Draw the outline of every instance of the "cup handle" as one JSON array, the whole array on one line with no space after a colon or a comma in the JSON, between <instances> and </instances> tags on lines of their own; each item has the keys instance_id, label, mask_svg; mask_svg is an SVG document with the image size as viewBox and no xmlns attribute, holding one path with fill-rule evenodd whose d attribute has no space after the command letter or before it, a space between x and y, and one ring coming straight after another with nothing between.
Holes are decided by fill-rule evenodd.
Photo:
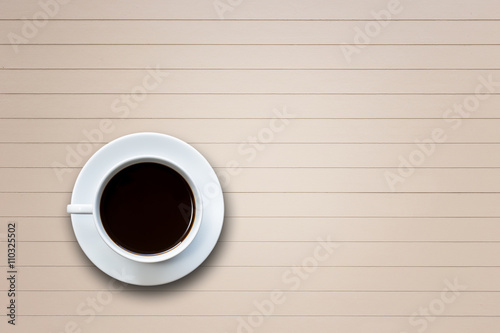
<instances>
[{"instance_id":1,"label":"cup handle","mask_svg":"<svg viewBox=\"0 0 500 333\"><path fill-rule=\"evenodd\" d=\"M91 214L93 213L93 209L92 205L88 204L69 204L71 205L67 205L67 213L72 214Z\"/></svg>"}]
</instances>

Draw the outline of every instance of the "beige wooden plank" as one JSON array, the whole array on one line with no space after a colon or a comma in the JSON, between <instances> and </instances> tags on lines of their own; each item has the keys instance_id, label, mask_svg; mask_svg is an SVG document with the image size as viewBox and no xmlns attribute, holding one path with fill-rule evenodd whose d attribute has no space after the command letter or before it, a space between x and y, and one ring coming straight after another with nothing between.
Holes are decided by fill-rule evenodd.
<instances>
[{"instance_id":1,"label":"beige wooden plank","mask_svg":"<svg viewBox=\"0 0 500 333\"><path fill-rule=\"evenodd\" d=\"M487 242L500 241L499 218L330 218L301 218L293 217L281 218L271 217L259 218L225 217L224 226L220 240L224 242L237 241L316 241L319 235L333 235L336 241L349 242L475 242ZM19 235L18 241L25 242L76 241L69 216L66 217L22 217L0 218L0 227L5 231L9 222L16 221Z\"/></svg>"},{"instance_id":2,"label":"beige wooden plank","mask_svg":"<svg viewBox=\"0 0 500 333\"><path fill-rule=\"evenodd\" d=\"M408 160L409 155L418 148L415 144L295 144L268 144L255 154L251 153L253 146L244 145L242 155L238 149L242 144L193 144L208 160L215 167L226 167L228 162L234 160L238 162L239 166L264 167L397 167L402 163L398 157ZM56 167L64 170L52 169L56 173L60 173L62 178L77 171L63 168L79 166L83 166L93 152L97 151L103 144L91 144L83 138L81 144L0 144L0 167ZM500 157L497 153L498 149L497 144L483 144L479 145L461 144L439 145L439 153L435 153L419 166L428 167L500 167ZM379 175L384 178L384 169ZM185 139L182 135L180 139Z\"/></svg>"},{"instance_id":3,"label":"beige wooden plank","mask_svg":"<svg viewBox=\"0 0 500 333\"><path fill-rule=\"evenodd\" d=\"M491 77L492 85L488 88L483 87L480 92L487 93L487 88L497 92L498 80L498 71L397 71L363 71L359 70L347 71L265 71L261 70L249 71L234 70L222 71L187 71L171 70L133 71L116 70L111 71L91 70L86 71L70 70L66 71L48 70L13 70L0 72L0 93L131 93L136 87L143 87L144 78L149 78L148 87L156 80L158 86L149 92L161 93L327 93L473 93L480 82L480 77Z\"/></svg>"},{"instance_id":4,"label":"beige wooden plank","mask_svg":"<svg viewBox=\"0 0 500 333\"><path fill-rule=\"evenodd\" d=\"M500 266L500 259L492 254L500 250L500 243L383 243L377 242L355 243L329 243L332 247L338 245L329 257L319 263L320 266L466 266ZM322 245L315 242L219 242L214 251L203 265L208 266L284 266L301 265L304 259L313 255L316 248ZM20 249L18 266L93 266L89 261L76 242L25 242ZM327 239L327 234L318 236ZM334 234L331 239L336 239Z\"/></svg>"},{"instance_id":5,"label":"beige wooden plank","mask_svg":"<svg viewBox=\"0 0 500 333\"><path fill-rule=\"evenodd\" d=\"M239 318L231 316L158 316L154 317L148 316L103 316L95 317L91 321L89 316L75 316L39 317L21 316L22 327L28 331L57 332L64 332L66 325L95 333L106 333L110 331L110 326L114 330L125 333L131 333L140 331L159 332L167 327L177 332L188 333L202 331L208 333L236 332L240 324ZM258 328L258 332L269 333L297 331L304 332L315 330L319 332L327 328L331 328L348 333L361 332L369 330L370 333L382 333L406 331L410 332L422 327L421 323L412 326L409 322L410 317L366 317L362 316L346 317L333 316L329 317L295 316L268 316ZM426 332L431 333L453 332L458 333L469 333L476 330L485 333L496 333L500 319L493 317L439 317L427 326ZM0 327L7 326L4 320Z\"/></svg>"},{"instance_id":6,"label":"beige wooden plank","mask_svg":"<svg viewBox=\"0 0 500 333\"><path fill-rule=\"evenodd\" d=\"M220 17L216 14L213 1L202 2L194 0L146 0L120 1L119 5L105 3L95 0L72 0L71 4L62 6L54 18L59 19L193 19L216 19ZM347 4L340 0L297 0L284 2L279 0L247 0L240 2L233 2L232 10L224 16L228 19L367 19L373 19L371 11L377 11L387 8L388 0L361 0L351 1ZM497 3L487 0L446 0L437 2L430 0L422 0L417 3L406 1L401 1L402 10L396 18L461 19L480 19L489 18L496 19ZM3 2L0 18L18 19L31 16L40 9L38 0L29 0L21 2Z\"/></svg>"},{"instance_id":7,"label":"beige wooden plank","mask_svg":"<svg viewBox=\"0 0 500 333\"><path fill-rule=\"evenodd\" d=\"M218 173L225 192L386 192L390 190L384 177L380 176L385 172L395 172L395 169L339 168L244 168L240 169L237 175L229 177L231 169L223 168L217 168L215 173ZM500 169L477 169L443 168L441 169L421 169L406 181L395 188L396 192L498 192L500 188ZM56 173L51 168L0 168L0 176L1 192L71 192L80 169L74 169L59 180Z\"/></svg>"},{"instance_id":8,"label":"beige wooden plank","mask_svg":"<svg viewBox=\"0 0 500 333\"><path fill-rule=\"evenodd\" d=\"M131 109L127 118L270 118L274 116L273 109L282 110L285 105L302 112L296 112L296 118L442 118L444 112L455 104L463 102L464 96L442 95L418 95L408 96L390 95L386 96L366 95L351 96L347 95L322 95L318 96L304 95L254 95L250 96L238 95L219 96L215 95L149 95L137 108ZM113 112L111 105L121 95L95 95L0 95L0 116L6 118L123 118L123 113ZM500 107L500 96L492 95L489 99L482 101L480 110L470 114L470 118L499 118L498 111Z\"/></svg>"},{"instance_id":9,"label":"beige wooden plank","mask_svg":"<svg viewBox=\"0 0 500 333\"><path fill-rule=\"evenodd\" d=\"M402 292L406 291L421 292L441 291L444 287L442 282L447 279L451 281L457 276L461 284L466 285L468 292L487 291L500 291L500 268L407 267L320 267L303 282L300 287L301 291L327 292L332 291L373 291ZM289 269L282 267L200 267L189 277L171 284L155 287L153 291L168 296L170 292L199 291L272 291L280 286L282 275ZM21 294L32 291L92 291L107 290L111 279L95 267L21 267L22 285L18 288ZM127 286L127 292L137 291L146 293L152 291L138 286ZM8 289L8 280L1 280L0 289L4 290ZM54 279L54 276L64 276L64 279Z\"/></svg>"},{"instance_id":10,"label":"beige wooden plank","mask_svg":"<svg viewBox=\"0 0 500 333\"><path fill-rule=\"evenodd\" d=\"M466 46L382 46L372 45L367 47L358 55L353 55L353 61L347 62L341 49L336 45L311 46L267 45L258 46L248 45L89 45L30 45L20 46L18 53L12 52L11 45L0 46L0 53L5 55L0 61L2 67L11 69L22 68L42 68L63 69L74 68L87 69L98 68L107 69L144 68L157 66L165 68L229 69L233 68L256 69L268 68L307 69L388 69L415 68L415 69L500 68L500 45ZM465 56L456 57L457 53Z\"/></svg>"},{"instance_id":11,"label":"beige wooden plank","mask_svg":"<svg viewBox=\"0 0 500 333\"><path fill-rule=\"evenodd\" d=\"M0 142L37 142L42 143L71 142L78 143L85 139L100 143L137 132L166 132L173 136L179 137L184 135L189 142L198 143L241 143L253 136L264 142L268 141L280 143L412 143L416 140L430 139L434 130L448 131L448 134L442 136L441 142L454 143L500 143L500 120L484 119L468 119L455 131L455 121L439 119L426 120L404 119L294 119L281 119L281 115L287 113L294 114L294 110L288 111L278 110L275 119L155 119L122 119L117 121L103 132L100 128L101 120L37 119L5 119L0 122ZM273 132L270 140L268 134L261 139L258 133L266 129Z\"/></svg>"},{"instance_id":12,"label":"beige wooden plank","mask_svg":"<svg viewBox=\"0 0 500 333\"><path fill-rule=\"evenodd\" d=\"M270 297L271 293L228 292L224 293L195 293L189 292L169 294L169 298L155 293L137 293L129 294L115 292L112 296L112 301L106 305L100 314L105 315L193 315L246 315L255 310L254 303ZM440 298L440 292L436 293L301 293L284 293L284 302L275 307L274 314L281 315L410 315L422 305L428 305L433 299ZM19 299L24 305L20 314L28 314L49 315L56 314L75 315L79 304L86 301L87 297L95 297L95 292L70 292L62 293L40 292L23 293ZM496 305L498 296L494 293L462 293L454 303L446 308L446 315L498 315L499 311ZM217 299L217 306L214 306L214 299ZM46 304L42 308L39 304Z\"/></svg>"},{"instance_id":13,"label":"beige wooden plank","mask_svg":"<svg viewBox=\"0 0 500 333\"><path fill-rule=\"evenodd\" d=\"M76 21L66 20L49 22L30 38L25 38L21 44L194 44L339 44L344 43L353 44L357 43L376 44L499 44L500 38L495 32L500 29L500 21L396 21L381 29L379 33L359 42L358 30L366 30L367 21L272 21L244 22L220 20L210 21L150 21L146 20L134 21ZM0 43L10 45L13 33L21 36L26 21L0 21L0 30L6 32L0 36ZM14 48L10 48L9 52L14 52ZM381 23L375 23L379 28Z\"/></svg>"},{"instance_id":14,"label":"beige wooden plank","mask_svg":"<svg viewBox=\"0 0 500 333\"><path fill-rule=\"evenodd\" d=\"M500 206L494 204L500 199L500 193L368 193L225 193L226 206L226 216L245 217L286 217L290 216L305 217L400 217L500 217ZM34 217L53 216L66 216L66 206L70 201L71 193L0 193L0 199L4 204L0 209L0 216L30 216Z\"/></svg>"}]
</instances>

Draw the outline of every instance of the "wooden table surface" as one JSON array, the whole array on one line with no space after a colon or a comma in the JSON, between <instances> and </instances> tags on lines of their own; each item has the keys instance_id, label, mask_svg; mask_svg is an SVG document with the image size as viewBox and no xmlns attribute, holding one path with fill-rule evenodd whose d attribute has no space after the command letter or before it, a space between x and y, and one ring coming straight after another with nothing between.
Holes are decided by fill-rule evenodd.
<instances>
[{"instance_id":1,"label":"wooden table surface","mask_svg":"<svg viewBox=\"0 0 500 333\"><path fill-rule=\"evenodd\" d=\"M0 322L1 332L231 332L460 333L471 332L494 333L500 329L500 4L493 0L287 0L141 0L119 1L75 0L0 0L0 268L7 278L7 225L16 224L16 326L10 325L5 314ZM143 131L163 132L186 141L203 153L219 174L225 194L226 215L223 233L215 251L199 269L179 282L157 287L123 286L98 270L79 249L66 210L77 175L91 154L108 142L123 135ZM2 315L9 304L10 281L0 278Z\"/></svg>"}]
</instances>

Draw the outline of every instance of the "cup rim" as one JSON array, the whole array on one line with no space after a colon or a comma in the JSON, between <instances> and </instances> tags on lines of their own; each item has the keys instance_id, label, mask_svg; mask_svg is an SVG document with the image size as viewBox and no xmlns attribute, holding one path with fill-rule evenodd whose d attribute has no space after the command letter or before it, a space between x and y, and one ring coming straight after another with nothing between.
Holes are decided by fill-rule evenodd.
<instances>
[{"instance_id":1,"label":"cup rim","mask_svg":"<svg viewBox=\"0 0 500 333\"><path fill-rule=\"evenodd\" d=\"M181 167L169 160L162 157L154 156L141 156L139 157L133 157L122 161L109 170L99 182L93 205L93 217L96 228L100 236L107 245L115 252L124 257L134 261L146 263L154 263L164 261L172 258L179 254L189 246L196 236L200 228L202 217L202 198L198 189L193 180ZM184 239L173 247L159 253L151 254L143 254L135 253L122 247L112 240L104 228L100 215L100 201L104 190L110 180L118 173L122 170L130 166L141 163L148 163L148 162L161 164L172 169L181 175L188 184L191 189L194 201L194 219L190 228Z\"/></svg>"}]
</instances>

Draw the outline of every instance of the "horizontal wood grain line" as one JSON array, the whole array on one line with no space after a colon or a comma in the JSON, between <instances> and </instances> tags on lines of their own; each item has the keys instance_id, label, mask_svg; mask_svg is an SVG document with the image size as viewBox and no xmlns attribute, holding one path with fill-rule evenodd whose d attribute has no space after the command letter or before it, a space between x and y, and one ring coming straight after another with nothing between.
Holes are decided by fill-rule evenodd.
<instances>
[{"instance_id":1,"label":"horizontal wood grain line","mask_svg":"<svg viewBox=\"0 0 500 333\"><path fill-rule=\"evenodd\" d=\"M282 218L286 219L301 218L299 219L308 218L308 219L315 218L323 219L328 218L347 218L359 219L363 218L374 219L382 218L387 219L391 218L396 219L412 218L433 219L441 218L466 219L496 219L500 218L500 214L499 216L334 216L336 215L328 216L300 216L296 215L286 216L237 216L225 215L225 218ZM65 218L69 215L43 215L39 216L35 215L0 215L0 218Z\"/></svg>"},{"instance_id":2,"label":"horizontal wood grain line","mask_svg":"<svg viewBox=\"0 0 500 333\"><path fill-rule=\"evenodd\" d=\"M376 142L361 142L327 141L311 142L299 141L297 142L280 142L266 143L265 146L276 145L319 145L317 144L324 145L411 145L416 143L411 141L405 142L382 142L384 141ZM35 145L58 144L65 144L72 145L90 142L84 139L83 140L69 141L24 141L20 142L6 141L0 141L0 145L22 145L26 144ZM488 142L471 142L460 141L456 142L448 142L434 143L437 147L441 146L452 145L499 145L500 141ZM194 141L187 141L188 144L197 145L207 144L214 145L234 145L243 144L246 142L236 141L219 142L207 141L202 141L198 142ZM109 141L92 141L92 144L104 145L109 143Z\"/></svg>"},{"instance_id":3,"label":"horizontal wood grain line","mask_svg":"<svg viewBox=\"0 0 500 333\"><path fill-rule=\"evenodd\" d=\"M347 167L325 166L326 167L316 166L279 166L275 167L271 166L241 166L238 168L245 169L376 169L397 169L400 167L394 166L389 166L385 167L383 166L363 167L359 166ZM462 169L466 170L471 169L500 169L500 167L486 167L481 166L475 167L459 166L455 167L451 166L441 167L424 167L420 166L414 168L423 170L428 169L435 169L439 170L442 169L446 170L448 169L453 170L458 169ZM0 169L13 169L17 170L28 169L53 169L53 167L47 166L20 166L16 167L8 166L0 166ZM64 168L71 169L82 169L82 166L67 166ZM227 169L226 167L218 166L213 166L213 169Z\"/></svg>"},{"instance_id":4,"label":"horizontal wood grain line","mask_svg":"<svg viewBox=\"0 0 500 333\"><path fill-rule=\"evenodd\" d=\"M481 67L475 68L360 68L356 67L348 68L335 67L329 68L263 68L237 68L239 67L227 68L201 67L186 68L178 67L162 67L157 69L161 70L184 71L351 71L355 70L368 71L478 71L496 71L500 70L500 67L495 67L485 68ZM138 68L116 67L79 67L56 68L52 67L35 67L31 68L27 67L23 68L19 67L12 67L10 68L2 68L0 71L83 71L144 71L149 69L148 67Z\"/></svg>"},{"instance_id":5,"label":"horizontal wood grain line","mask_svg":"<svg viewBox=\"0 0 500 333\"><path fill-rule=\"evenodd\" d=\"M362 92L328 92L324 93L310 92L278 92L274 93L270 92L162 92L148 92L148 95L183 95L187 96L206 95L227 95L256 96L279 95L287 96L288 95L315 96L472 96L476 94L472 92L407 92L403 93L397 92L370 92L366 93ZM0 95L77 95L120 95L124 92L0 92ZM493 96L500 95L500 93L489 93Z\"/></svg>"},{"instance_id":6,"label":"horizontal wood grain line","mask_svg":"<svg viewBox=\"0 0 500 333\"><path fill-rule=\"evenodd\" d=\"M120 290L120 293L146 292L171 293L224 293L228 292L249 293L263 293L276 291L273 289L267 289L249 290L243 289L211 290L195 290L185 289L175 290L147 289L143 288L139 289L128 289ZM301 290L288 290L282 291L286 294L303 293L395 293L393 294L402 293L437 293L443 291L438 289L436 290L355 290L330 290L326 289L318 290L309 290L303 289ZM32 289L16 289L20 292L34 293L43 292L49 293L72 292L90 292L109 291L109 289ZM500 290L464 290L460 293L500 293ZM0 292L5 292L9 289L0 290Z\"/></svg>"},{"instance_id":7,"label":"horizontal wood grain line","mask_svg":"<svg viewBox=\"0 0 500 333\"><path fill-rule=\"evenodd\" d=\"M265 194L284 194L288 193L297 194L378 194L382 195L387 194L419 194L423 195L428 194L448 194L452 195L457 194L500 194L500 191L427 191L429 192L421 191L407 191L409 192L399 191L395 192L391 191L321 191L225 191L222 193L229 194ZM0 191L1 194L68 194L72 193L72 191Z\"/></svg>"},{"instance_id":8,"label":"horizontal wood grain line","mask_svg":"<svg viewBox=\"0 0 500 333\"><path fill-rule=\"evenodd\" d=\"M351 43L31 43L29 44L23 44L18 46L21 48L32 46L101 46L105 45L120 46L340 46L345 45L356 46L359 44ZM370 43L371 46L498 46L500 43L400 43ZM12 47L12 43L0 43L0 46L8 46Z\"/></svg>"},{"instance_id":9,"label":"horizontal wood grain line","mask_svg":"<svg viewBox=\"0 0 500 333\"><path fill-rule=\"evenodd\" d=\"M62 215L64 216L27 216L17 215L19 216L13 215L15 216L1 216L4 218L18 217L21 218L30 218L28 219L35 218L46 219L57 218L66 219L70 216ZM334 216L330 217L326 217L310 216L306 218L318 218L322 219L329 218L350 219L352 218L365 220L363 219L382 219L378 217L336 217ZM449 219L451 220L459 218L471 219L475 218L494 219L499 219L500 216L494 217L458 217L450 216L448 217L440 217L440 219ZM305 217L294 216L288 217L290 216L269 216L263 218L284 219L302 219ZM416 217L403 216L399 217L392 217L397 218L403 219L412 218L422 219L439 218L437 217ZM262 217L241 217L227 216L224 217L229 218L260 218ZM381 217L385 219L390 217Z\"/></svg>"},{"instance_id":10,"label":"horizontal wood grain line","mask_svg":"<svg viewBox=\"0 0 500 333\"><path fill-rule=\"evenodd\" d=\"M35 117L0 117L0 120L101 120L105 119L122 121L123 120L220 120L268 120L275 119L275 117L216 117L218 118L210 117L137 117L113 118L102 116L104 117ZM362 121L371 120L443 120L442 117L379 117L362 118L341 117L284 117L280 119L312 120L358 120ZM465 118L461 120L465 122L469 120L500 120L500 117L476 117L474 118ZM104 142L98 142L103 144Z\"/></svg>"},{"instance_id":11,"label":"horizontal wood grain line","mask_svg":"<svg viewBox=\"0 0 500 333\"><path fill-rule=\"evenodd\" d=\"M271 22L341 22L345 21L350 22L377 22L381 20L373 18L369 19L355 18L301 18L230 18L158 18L105 18L49 18L48 21L113 21L164 21L199 22ZM500 18L391 18L390 21L399 22L437 22L441 21L448 22L456 22L469 21L473 22L490 21L495 22L500 21ZM26 21L26 19L10 18L0 18L0 21Z\"/></svg>"},{"instance_id":12,"label":"horizontal wood grain line","mask_svg":"<svg viewBox=\"0 0 500 333\"><path fill-rule=\"evenodd\" d=\"M478 268L491 269L500 268L500 265L410 265L341 265L324 265L316 267L317 269L324 268L431 268L444 269L448 268L461 269L474 269ZM207 268L291 268L295 266L293 265L253 265L209 265L203 264L198 267ZM95 268L95 265L83 265L66 264L62 265L15 265L19 268ZM5 265L0 265L0 267L9 267Z\"/></svg>"},{"instance_id":13,"label":"horizontal wood grain line","mask_svg":"<svg viewBox=\"0 0 500 333\"><path fill-rule=\"evenodd\" d=\"M446 243L491 243L500 243L500 240L335 240L334 243ZM317 240L219 240L218 243L317 243ZM77 240L17 240L16 243L77 243ZM7 243L7 240L0 240L0 243Z\"/></svg>"},{"instance_id":14,"label":"horizontal wood grain line","mask_svg":"<svg viewBox=\"0 0 500 333\"><path fill-rule=\"evenodd\" d=\"M486 243L500 243L500 240L334 240L330 242L337 243L479 243L477 244ZM218 240L217 243L318 243L318 240ZM76 243L78 240L17 240L16 243ZM0 243L6 243L6 240L0 240Z\"/></svg>"},{"instance_id":15,"label":"horizontal wood grain line","mask_svg":"<svg viewBox=\"0 0 500 333\"><path fill-rule=\"evenodd\" d=\"M153 317L239 317L247 314L237 314L233 315L229 314L156 314L96 314L95 317L146 317L144 318ZM327 317L336 318L411 318L413 315L394 315L390 314L370 315L361 314L359 315L344 315L332 314L320 315L310 314L304 315L298 314L288 315L274 314L269 317L300 317L311 318L320 317L329 318ZM433 315L433 317L440 318L500 318L500 315L461 315ZM88 315L74 315L52 314L18 314L17 317L88 317Z\"/></svg>"},{"instance_id":16,"label":"horizontal wood grain line","mask_svg":"<svg viewBox=\"0 0 500 333\"><path fill-rule=\"evenodd\" d=\"M477 219L484 218L500 218L500 216L472 216L474 215L466 216L412 216L406 215L408 216L403 215L399 216L360 216L362 215L354 216L344 216L340 215L324 216L301 216L297 215L289 216L284 215L282 216L273 216L275 215L267 216L250 215L242 216L237 216L227 215L224 217L231 218L292 218L296 217L297 218L357 218L355 219L362 218L398 218L396 219L403 218L423 218L434 219L439 218L474 219L479 218ZM55 217L65 217L65 214L60 216L52 216ZM39 217L37 216L22 216L25 217ZM0 216L1 217L14 217L12 216Z\"/></svg>"},{"instance_id":17,"label":"horizontal wood grain line","mask_svg":"<svg viewBox=\"0 0 500 333\"><path fill-rule=\"evenodd\" d=\"M434 194L448 194L452 195L459 194L500 194L500 191L426 191L410 191L406 192L402 191L296 191L290 190L292 191L224 191L223 194L284 194L288 193L295 194L378 194L382 195L387 194L415 194L419 195ZM74 191L0 191L0 194L69 194Z\"/></svg>"}]
</instances>

